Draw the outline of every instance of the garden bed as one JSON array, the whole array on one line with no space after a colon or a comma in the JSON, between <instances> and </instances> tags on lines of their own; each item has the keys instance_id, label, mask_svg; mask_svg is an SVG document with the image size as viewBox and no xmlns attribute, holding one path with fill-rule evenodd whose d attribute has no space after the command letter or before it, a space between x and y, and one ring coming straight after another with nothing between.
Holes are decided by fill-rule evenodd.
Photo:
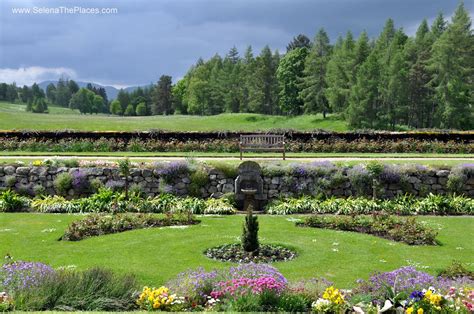
<instances>
[{"instance_id":1,"label":"garden bed","mask_svg":"<svg viewBox=\"0 0 474 314\"><path fill-rule=\"evenodd\" d=\"M67 241L78 241L90 237L122 232L130 230L157 227L180 226L184 226L197 224L201 221L195 219L192 215L187 216L183 215L168 215L164 217L159 217L148 214L121 214L109 215L93 214L74 222L69 225L61 239Z\"/></svg>"},{"instance_id":2,"label":"garden bed","mask_svg":"<svg viewBox=\"0 0 474 314\"><path fill-rule=\"evenodd\" d=\"M261 244L259 250L255 252L248 252L244 251L241 244L228 244L208 249L203 253L209 258L225 262L246 263L269 263L281 261L288 261L293 259L297 256L296 252L288 248L279 245Z\"/></svg>"},{"instance_id":3,"label":"garden bed","mask_svg":"<svg viewBox=\"0 0 474 314\"><path fill-rule=\"evenodd\" d=\"M302 222L296 222L297 226L303 227L322 228L370 234L387 239L405 243L411 245L435 245L439 244L436 239L437 231L418 222L413 218L398 218L386 215L374 215L372 216L312 216L307 218Z\"/></svg>"}]
</instances>

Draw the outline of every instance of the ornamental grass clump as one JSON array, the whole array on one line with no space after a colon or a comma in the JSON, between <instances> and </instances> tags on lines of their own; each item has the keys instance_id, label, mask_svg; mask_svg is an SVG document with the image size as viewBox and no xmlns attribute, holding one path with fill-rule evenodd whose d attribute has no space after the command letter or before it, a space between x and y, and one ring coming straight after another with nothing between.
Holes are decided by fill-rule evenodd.
<instances>
[{"instance_id":1,"label":"ornamental grass clump","mask_svg":"<svg viewBox=\"0 0 474 314\"><path fill-rule=\"evenodd\" d=\"M73 270L59 270L48 276L44 277L38 285L19 290L13 294L14 306L15 310L22 311L130 311L137 308L134 296L139 287L134 276L127 274L116 274L109 270L101 268L94 268L83 271Z\"/></svg>"}]
</instances>

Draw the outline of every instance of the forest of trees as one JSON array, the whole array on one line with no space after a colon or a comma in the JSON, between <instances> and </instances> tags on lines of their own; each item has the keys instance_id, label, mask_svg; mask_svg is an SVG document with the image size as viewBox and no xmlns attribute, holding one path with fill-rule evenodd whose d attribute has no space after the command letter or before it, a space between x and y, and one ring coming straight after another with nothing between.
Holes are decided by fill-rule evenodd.
<instances>
[{"instance_id":1,"label":"forest of trees","mask_svg":"<svg viewBox=\"0 0 474 314\"><path fill-rule=\"evenodd\" d=\"M48 103L79 110L83 113L107 113L130 116L174 114L209 115L224 113L258 113L274 115L326 114L336 114L345 119L352 128L395 129L400 126L412 128L443 128L474 129L474 38L469 14L461 3L448 23L440 12L431 25L424 19L413 37L407 36L401 28L396 28L392 19L388 19L378 37L371 40L364 31L356 39L350 31L332 44L325 30L321 28L312 41L303 34L296 36L287 46L287 51L281 54L265 46L256 56L249 45L242 56L234 46L223 58L217 54L208 60L199 59L188 71L183 78L174 84L170 76L162 75L157 83L144 88L138 88L131 93L121 89L116 99L109 102L104 88L96 88L89 84L86 88L79 88L74 81L61 79L57 85L49 84L45 93L36 85L20 88L13 84L0 84L0 100L19 101L29 104L29 110L37 112Z\"/></svg>"}]
</instances>

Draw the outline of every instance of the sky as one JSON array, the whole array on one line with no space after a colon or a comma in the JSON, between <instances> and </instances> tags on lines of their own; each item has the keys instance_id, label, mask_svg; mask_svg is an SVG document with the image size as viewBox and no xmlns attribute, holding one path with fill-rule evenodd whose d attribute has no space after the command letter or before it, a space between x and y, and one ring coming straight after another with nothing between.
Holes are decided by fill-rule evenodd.
<instances>
[{"instance_id":1,"label":"sky","mask_svg":"<svg viewBox=\"0 0 474 314\"><path fill-rule=\"evenodd\" d=\"M157 81L162 74L172 75L174 82L183 76L199 57L206 59L217 53L224 56L232 46L236 46L243 56L246 46L251 45L255 55L266 45L283 53L293 37L301 33L312 39L319 28L324 27L332 41L349 30L356 36L365 29L372 38L379 34L387 18L393 18L397 27L402 27L408 35L413 35L422 19L426 18L430 23L440 11L449 19L458 4L458 0L61 0L0 0L0 82L15 82L20 85L47 80L55 80L62 75L81 81L92 82L119 87L145 85ZM474 0L464 0L465 7L474 17Z\"/></svg>"}]
</instances>

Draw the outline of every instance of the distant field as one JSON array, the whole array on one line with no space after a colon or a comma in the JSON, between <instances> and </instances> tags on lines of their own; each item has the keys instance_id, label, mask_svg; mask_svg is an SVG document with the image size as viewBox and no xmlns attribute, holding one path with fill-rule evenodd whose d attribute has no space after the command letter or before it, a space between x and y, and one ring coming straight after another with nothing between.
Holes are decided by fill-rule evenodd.
<instances>
[{"instance_id":1,"label":"distant field","mask_svg":"<svg viewBox=\"0 0 474 314\"><path fill-rule=\"evenodd\" d=\"M295 117L271 116L256 114L224 114L212 116L186 116L182 115L164 116L130 117L120 117L102 114L96 115L80 115L78 111L74 111L66 108L50 107L50 114L37 114L25 112L25 105L13 104L0 102L0 130L24 129L37 130L59 130L64 129L94 131L128 131L158 129L173 131L217 131L221 130L236 131L249 131L279 129L289 129L302 130L323 129L335 131L344 131L348 129L346 122L335 116L330 116L325 120L321 115L308 115Z\"/></svg>"}]
</instances>

